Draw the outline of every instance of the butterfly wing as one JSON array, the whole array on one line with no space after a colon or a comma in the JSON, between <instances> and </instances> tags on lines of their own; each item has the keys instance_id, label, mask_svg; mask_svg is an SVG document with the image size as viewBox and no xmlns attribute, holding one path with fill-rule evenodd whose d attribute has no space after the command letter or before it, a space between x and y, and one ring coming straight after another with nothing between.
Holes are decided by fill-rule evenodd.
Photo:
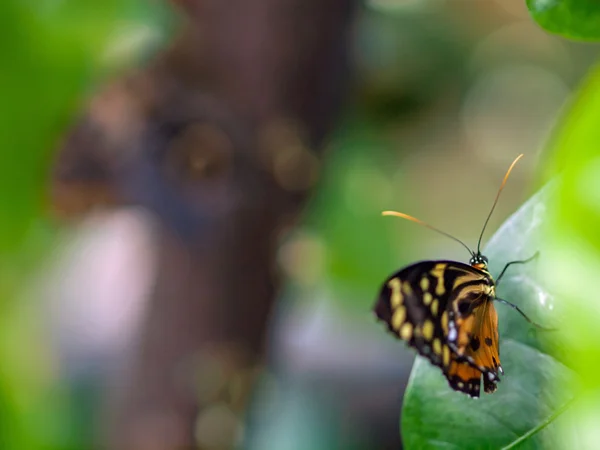
<instances>
[{"instance_id":1,"label":"butterfly wing","mask_svg":"<svg viewBox=\"0 0 600 450\"><path fill-rule=\"evenodd\" d=\"M441 368L452 388L473 396L479 396L480 378L484 374L484 391L493 392L492 387L498 380L496 361L499 368L497 324L497 317L491 301L493 293L493 281L489 275L468 265L450 261L423 261L407 267L389 277L382 288L374 309L378 318L386 323L390 331L413 347L433 364ZM488 338L493 339L491 346L481 346L481 340ZM475 337L480 340L480 346L475 345Z\"/></svg>"},{"instance_id":2,"label":"butterfly wing","mask_svg":"<svg viewBox=\"0 0 600 450\"><path fill-rule=\"evenodd\" d=\"M458 348L450 367L444 372L450 385L454 389L465 393L473 397L478 397L480 390L480 381L483 374L484 391L491 394L497 390L498 372L502 373L499 355L499 341L497 327L497 316L492 300L486 300L474 309L468 322L462 324L461 330L467 331L468 345ZM463 360L460 355L464 355L467 361Z\"/></svg>"},{"instance_id":3,"label":"butterfly wing","mask_svg":"<svg viewBox=\"0 0 600 450\"><path fill-rule=\"evenodd\" d=\"M444 373L447 379L449 384L454 390L463 392L473 397L479 397L482 372L465 362L460 362L453 360L450 365Z\"/></svg>"},{"instance_id":4,"label":"butterfly wing","mask_svg":"<svg viewBox=\"0 0 600 450\"><path fill-rule=\"evenodd\" d=\"M484 373L491 373L493 374L504 373L500 364L499 349L498 322L497 315L493 302L489 300L484 302L473 311L474 323L469 344L466 350L467 356L473 360L477 366L485 368ZM493 393L496 389L496 381L489 377L484 377L484 390L488 393Z\"/></svg>"}]
</instances>

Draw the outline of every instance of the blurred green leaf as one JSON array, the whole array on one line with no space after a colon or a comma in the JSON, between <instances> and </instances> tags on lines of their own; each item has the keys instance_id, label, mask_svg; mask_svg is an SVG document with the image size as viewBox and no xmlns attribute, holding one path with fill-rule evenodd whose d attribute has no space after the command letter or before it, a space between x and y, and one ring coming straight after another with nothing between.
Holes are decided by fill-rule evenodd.
<instances>
[{"instance_id":1,"label":"blurred green leaf","mask_svg":"<svg viewBox=\"0 0 600 450\"><path fill-rule=\"evenodd\" d=\"M527 5L532 16L543 28L552 33L558 34L568 38L583 40L600 40L600 4L595 0L527 0Z\"/></svg>"},{"instance_id":2,"label":"blurred green leaf","mask_svg":"<svg viewBox=\"0 0 600 450\"><path fill-rule=\"evenodd\" d=\"M65 1L28 2L7 0L0 3L0 97L4 106L0 111L0 207L0 253L17 250L30 230L33 221L39 214L51 156L61 134L83 99L85 92L99 76L117 63L106 55L117 45L115 39L123 39L123 28L133 32L135 25L149 27L152 7L141 8L142 0L77 2Z\"/></svg>"},{"instance_id":3,"label":"blurred green leaf","mask_svg":"<svg viewBox=\"0 0 600 450\"><path fill-rule=\"evenodd\" d=\"M554 131L548 146L549 157L543 175L542 182L546 181L560 172L568 166L572 169L579 170L598 154L597 144L600 140L600 129L597 125L600 121L600 65L596 65L591 70L579 88L577 94L571 101Z\"/></svg>"},{"instance_id":4,"label":"blurred green leaf","mask_svg":"<svg viewBox=\"0 0 600 450\"><path fill-rule=\"evenodd\" d=\"M83 2L72 0L45 0L39 1L3 0L0 4L0 135L0 269L0 440L1 449L61 450L77 448L90 448L89 429L73 426L72 417L77 414L67 387L61 384L61 362L43 328L44 314L37 303L26 297L24 290L31 286L31 269L37 266L53 241L43 220L44 193L47 186L53 152L59 144L60 137L81 104L87 91L104 76L138 60L145 45L128 46L128 59L115 50L139 29L155 30L159 37L160 7L157 1L135 0L94 0Z\"/></svg>"},{"instance_id":5,"label":"blurred green leaf","mask_svg":"<svg viewBox=\"0 0 600 450\"><path fill-rule=\"evenodd\" d=\"M589 74L561 125L556 132L552 144L554 156L548 167L561 169L561 179L555 203L549 214L546 240L552 244L544 264L547 282L562 300L564 304L561 333L564 344L570 349L567 354L569 365L577 372L580 382L578 400L569 411L562 427L562 442L555 448L595 449L600 438L600 433L596 425L600 419L600 381L597 375L600 370L600 349L598 345L600 338L600 308L595 293L595 282L600 272L600 134L598 127L600 119L600 66L596 66Z\"/></svg>"},{"instance_id":6,"label":"blurred green leaf","mask_svg":"<svg viewBox=\"0 0 600 450\"><path fill-rule=\"evenodd\" d=\"M560 346L555 332L535 332L521 316L511 309L498 303L499 326L502 361L505 374L495 394L483 394L478 401L450 389L440 370L421 357L416 359L405 396L402 423L403 441L407 449L426 448L511 448L518 444L519 448L542 448L554 439L555 428L554 421L574 395L568 388L572 386L573 372L564 365L564 351ZM545 255L539 237L546 218L547 204L555 198L555 186L550 185L530 199L522 208L509 218L490 241L485 252L489 258L491 274L497 274L506 262L526 258L541 249L541 259ZM511 268L498 288L498 296L519 305L535 322L554 327L557 312L553 294L545 287L536 269L539 263L535 262Z\"/></svg>"},{"instance_id":7,"label":"blurred green leaf","mask_svg":"<svg viewBox=\"0 0 600 450\"><path fill-rule=\"evenodd\" d=\"M364 299L372 297L372 286L381 282L381 274L392 270L397 263L392 242L390 222L381 219L381 211L389 208L394 196L393 174L398 164L391 164L396 156L389 150L389 144L377 134L378 130L364 118L350 121L336 142L337 149L330 153L326 169L327 174L310 206L310 212L306 221L309 228L317 230L326 247L326 264L324 270L327 281L336 292L335 297L343 302L344 308L355 305L362 315L365 307ZM374 239L370 236L388 236L390 239L380 238Z\"/></svg>"}]
</instances>

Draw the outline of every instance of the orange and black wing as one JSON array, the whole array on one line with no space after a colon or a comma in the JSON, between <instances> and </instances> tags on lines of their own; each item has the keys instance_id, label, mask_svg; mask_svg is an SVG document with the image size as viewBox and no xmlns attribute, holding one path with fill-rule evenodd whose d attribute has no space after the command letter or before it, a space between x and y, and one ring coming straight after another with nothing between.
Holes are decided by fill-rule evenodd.
<instances>
[{"instance_id":1,"label":"orange and black wing","mask_svg":"<svg viewBox=\"0 0 600 450\"><path fill-rule=\"evenodd\" d=\"M495 392L498 379L498 373L504 373L500 364L499 349L499 343L497 314L493 302L488 299L476 307L471 314L472 321L469 327L468 344L464 349L459 349L469 360L473 361L474 365L467 362L450 368L447 374L448 379L450 383L454 382L459 387L469 384L469 388L479 391L479 375L476 382L472 378L468 379L467 375L471 373L469 369L473 369L473 366L478 367L478 371L483 374L484 392L489 393ZM466 364L468 368L462 367Z\"/></svg>"},{"instance_id":2,"label":"orange and black wing","mask_svg":"<svg viewBox=\"0 0 600 450\"><path fill-rule=\"evenodd\" d=\"M493 393L500 369L498 351L497 318L490 295L493 291L493 281L489 275L468 265L450 261L424 261L405 268L394 274L384 283L374 309L378 318L386 323L390 331L413 347L433 364L441 368L452 388L475 397L479 396L480 376L484 375L484 391ZM493 345L487 345L490 338Z\"/></svg>"}]
</instances>

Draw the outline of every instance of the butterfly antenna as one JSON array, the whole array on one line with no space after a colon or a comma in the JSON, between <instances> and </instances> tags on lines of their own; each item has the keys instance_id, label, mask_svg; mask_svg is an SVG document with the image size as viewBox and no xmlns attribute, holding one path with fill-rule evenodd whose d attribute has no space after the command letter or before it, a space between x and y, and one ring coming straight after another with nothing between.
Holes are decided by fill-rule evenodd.
<instances>
[{"instance_id":1,"label":"butterfly antenna","mask_svg":"<svg viewBox=\"0 0 600 450\"><path fill-rule=\"evenodd\" d=\"M469 253L474 257L474 253L467 245L457 238L428 224L412 216L400 212L392 211L383 211L381 216L393 216L398 217L412 221L416 223L439 233L459 243L466 248Z\"/></svg>"},{"instance_id":2,"label":"butterfly antenna","mask_svg":"<svg viewBox=\"0 0 600 450\"><path fill-rule=\"evenodd\" d=\"M501 193L503 189L512 170L516 164L524 155L520 153L512 163L508 169L506 173L499 189L492 207L487 217L483 227L478 241L477 248L477 254L480 255L480 246L485 230L494 210L499 199Z\"/></svg>"}]
</instances>

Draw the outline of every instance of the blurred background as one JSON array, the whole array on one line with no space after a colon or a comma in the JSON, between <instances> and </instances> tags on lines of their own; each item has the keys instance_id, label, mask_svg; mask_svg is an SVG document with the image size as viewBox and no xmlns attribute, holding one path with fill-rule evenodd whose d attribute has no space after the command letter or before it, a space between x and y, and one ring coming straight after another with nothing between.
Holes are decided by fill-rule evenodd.
<instances>
[{"instance_id":1,"label":"blurred background","mask_svg":"<svg viewBox=\"0 0 600 450\"><path fill-rule=\"evenodd\" d=\"M381 210L394 209L409 213L474 245L506 169L518 153L524 153L488 226L487 237L540 185L539 167L549 156L542 149L566 102L595 59L599 47L550 36L531 20L523 0L451 0L293 1L254 0L226 7L215 1L105 0L78 5L65 1L26 2L9 0L0 4L1 107L0 203L0 448L12 449L286 449L401 449L398 425L404 391L415 355L377 324L371 310L383 279L407 263L426 258L468 259L464 249L444 237L410 223L380 216Z\"/></svg>"}]
</instances>

